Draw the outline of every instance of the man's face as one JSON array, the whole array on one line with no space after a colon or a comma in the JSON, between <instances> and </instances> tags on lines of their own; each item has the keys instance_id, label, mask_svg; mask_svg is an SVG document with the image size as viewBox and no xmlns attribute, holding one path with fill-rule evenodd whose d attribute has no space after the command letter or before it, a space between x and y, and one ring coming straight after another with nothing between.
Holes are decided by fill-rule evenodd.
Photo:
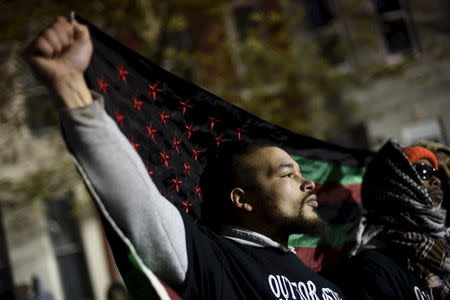
<instances>
[{"instance_id":1,"label":"man's face","mask_svg":"<svg viewBox=\"0 0 450 300\"><path fill-rule=\"evenodd\" d=\"M443 193L441 187L441 182L439 178L434 175L429 178L430 179L425 179L421 178L421 181L424 186L427 190L429 194L434 206L439 206L442 204L443 198ZM414 164L414 165L418 165L423 164L428 166L431 168L433 168L432 164L429 160L425 159L418 159Z\"/></svg>"},{"instance_id":2,"label":"man's face","mask_svg":"<svg viewBox=\"0 0 450 300\"><path fill-rule=\"evenodd\" d=\"M251 176L250 180L253 184L253 188L246 191L246 195L251 201L254 208L254 212L260 217L262 222L278 226L290 233L305 233L313 235L317 235L317 230L321 231L325 231L326 224L317 214L316 209L318 205L315 194L313 192L315 185L313 182L302 177L300 166L287 153L281 149L276 147L263 147L243 157L243 162L247 167L245 176Z\"/></svg>"}]
</instances>

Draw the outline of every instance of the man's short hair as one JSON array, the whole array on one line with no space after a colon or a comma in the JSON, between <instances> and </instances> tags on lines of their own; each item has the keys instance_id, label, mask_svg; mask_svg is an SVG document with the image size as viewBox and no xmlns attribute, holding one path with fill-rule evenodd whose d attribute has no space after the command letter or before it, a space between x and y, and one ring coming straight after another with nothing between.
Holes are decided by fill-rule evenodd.
<instances>
[{"instance_id":1,"label":"man's short hair","mask_svg":"<svg viewBox=\"0 0 450 300\"><path fill-rule=\"evenodd\" d=\"M200 184L202 191L204 200L201 207L202 209L201 223L207 225L215 230L219 230L222 225L232 223L233 213L230 197L230 193L233 188L238 187L250 190L253 186L253 178L247 176L246 170L241 160L243 156L250 154L262 148L275 146L266 142L243 139L243 140L227 142L218 147L216 151L212 152L208 158L208 162L200 178Z\"/></svg>"}]
</instances>

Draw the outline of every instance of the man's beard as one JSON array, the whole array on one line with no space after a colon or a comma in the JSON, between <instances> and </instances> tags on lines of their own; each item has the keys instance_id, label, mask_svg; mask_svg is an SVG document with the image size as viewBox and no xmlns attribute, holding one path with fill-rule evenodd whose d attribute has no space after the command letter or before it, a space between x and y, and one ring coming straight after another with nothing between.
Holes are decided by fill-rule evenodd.
<instances>
[{"instance_id":1,"label":"man's beard","mask_svg":"<svg viewBox=\"0 0 450 300\"><path fill-rule=\"evenodd\" d=\"M327 222L322 219L317 213L316 208L311 208L314 209L314 215L308 216L304 213L305 207L307 205L309 205L306 200L309 198L312 193L308 193L302 200L298 215L294 217L290 217L282 216L277 214L273 214L274 209L276 212L276 207L270 207L264 210L271 213L266 215L265 218L270 224L278 224L280 231L289 235L294 234L304 234L313 237L323 238L329 235L331 230Z\"/></svg>"},{"instance_id":2,"label":"man's beard","mask_svg":"<svg viewBox=\"0 0 450 300\"><path fill-rule=\"evenodd\" d=\"M283 220L282 225L286 231L292 234L304 234L309 236L314 237L322 238L328 236L330 232L330 227L327 222L323 220L320 216L316 215L315 217L307 217L301 212L298 217Z\"/></svg>"},{"instance_id":3,"label":"man's beard","mask_svg":"<svg viewBox=\"0 0 450 300\"><path fill-rule=\"evenodd\" d=\"M302 201L302 203L299 214L295 219L290 220L286 220L287 230L293 230L289 232L296 233L302 233L306 235L313 237L317 237L321 238L327 236L330 232L330 228L327 222L324 221L317 213L317 208L315 207L313 208L314 212L314 216L306 216L304 212L307 201L310 196L314 194L312 191L306 195Z\"/></svg>"}]
</instances>

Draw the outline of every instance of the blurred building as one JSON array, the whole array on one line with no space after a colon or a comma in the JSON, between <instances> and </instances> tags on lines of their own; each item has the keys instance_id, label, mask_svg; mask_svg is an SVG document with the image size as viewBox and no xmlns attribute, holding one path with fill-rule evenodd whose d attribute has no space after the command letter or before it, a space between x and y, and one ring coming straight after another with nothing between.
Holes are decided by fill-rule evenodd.
<instances>
[{"instance_id":1,"label":"blurred building","mask_svg":"<svg viewBox=\"0 0 450 300\"><path fill-rule=\"evenodd\" d=\"M449 113L450 101L450 6L448 1L437 1L427 2L415 0L375 0L371 1L362 1L353 11L353 15L348 15L334 23L325 26L342 26L342 22L346 23L346 33L338 35L349 47L343 59L353 63L350 71L361 77L363 82L360 87L346 90L343 97L347 108L346 128L334 137L333 141L346 145L378 149L389 137L397 140L404 146L410 145L420 139L425 138L438 141L445 144L450 143L450 117ZM373 36L375 43L358 42L358 35ZM334 4L335 9L343 8L345 1L327 1ZM372 24L357 22L363 17Z\"/></svg>"},{"instance_id":2,"label":"blurred building","mask_svg":"<svg viewBox=\"0 0 450 300\"><path fill-rule=\"evenodd\" d=\"M21 76L14 79L11 86L10 101L4 103L2 114L3 121L0 126L1 159L0 186L0 299L26 299L30 291L33 276L38 276L44 289L52 294L55 299L106 299L107 289L112 282L121 280L117 272L96 211L85 191L56 127L56 115L51 106L48 93L33 78L29 72L22 72ZM9 68L26 68L24 62L10 56Z\"/></svg>"},{"instance_id":3,"label":"blurred building","mask_svg":"<svg viewBox=\"0 0 450 300\"><path fill-rule=\"evenodd\" d=\"M194 74L200 70L207 74L206 79L199 81L205 86L224 74L244 78L250 71L246 59L245 39L254 32L260 32L264 43L274 43L271 37L279 33L274 25L258 28L261 15L269 16L280 13L285 23L298 21L289 33L288 39L278 46L299 50L315 43L317 56L328 65L327 71L345 75L345 87L330 87L331 80L323 83L323 93L319 92L305 99L299 95L287 93L278 87L275 79L266 74L269 83L265 86L268 97L293 97L292 101L282 102L289 109L297 108L296 117L307 119L309 123L307 134L347 146L376 149L390 137L407 146L422 138L434 139L448 145L449 139L450 118L448 114L450 81L450 4L444 0L425 2L417 0L291 0L287 1L249 0L235 0L226 4L219 22L214 26L203 26L202 21L212 17L208 8L187 13L189 34L193 41L193 47L205 56L214 51L215 47L224 47L217 40L226 40L227 53L220 60L226 62L225 66L218 66L217 60L209 61L201 56L196 62ZM241 87L237 95L218 90L219 94L232 101L233 97L243 99L255 92L250 85ZM314 57L308 54L292 59L296 56L285 57L300 70ZM264 107L256 113L264 118ZM308 71L307 75L315 76L314 71ZM299 76L293 83L304 79ZM214 34L221 37L213 41ZM283 81L290 78L280 76Z\"/></svg>"}]
</instances>

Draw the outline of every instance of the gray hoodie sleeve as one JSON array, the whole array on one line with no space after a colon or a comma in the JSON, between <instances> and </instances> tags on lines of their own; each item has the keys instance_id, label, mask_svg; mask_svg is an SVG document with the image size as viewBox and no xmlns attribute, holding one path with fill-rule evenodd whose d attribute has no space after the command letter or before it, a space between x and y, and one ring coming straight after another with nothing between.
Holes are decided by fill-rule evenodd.
<instances>
[{"instance_id":1,"label":"gray hoodie sleeve","mask_svg":"<svg viewBox=\"0 0 450 300\"><path fill-rule=\"evenodd\" d=\"M109 215L130 240L147 267L168 284L178 284L184 281L187 269L187 260L185 230L182 218L177 208L162 196L149 176L141 159L125 136L120 131L116 124L107 114L104 109L103 97L93 91L94 102L88 106L60 111L61 123L66 143L76 160L78 167L92 186Z\"/></svg>"}]
</instances>

